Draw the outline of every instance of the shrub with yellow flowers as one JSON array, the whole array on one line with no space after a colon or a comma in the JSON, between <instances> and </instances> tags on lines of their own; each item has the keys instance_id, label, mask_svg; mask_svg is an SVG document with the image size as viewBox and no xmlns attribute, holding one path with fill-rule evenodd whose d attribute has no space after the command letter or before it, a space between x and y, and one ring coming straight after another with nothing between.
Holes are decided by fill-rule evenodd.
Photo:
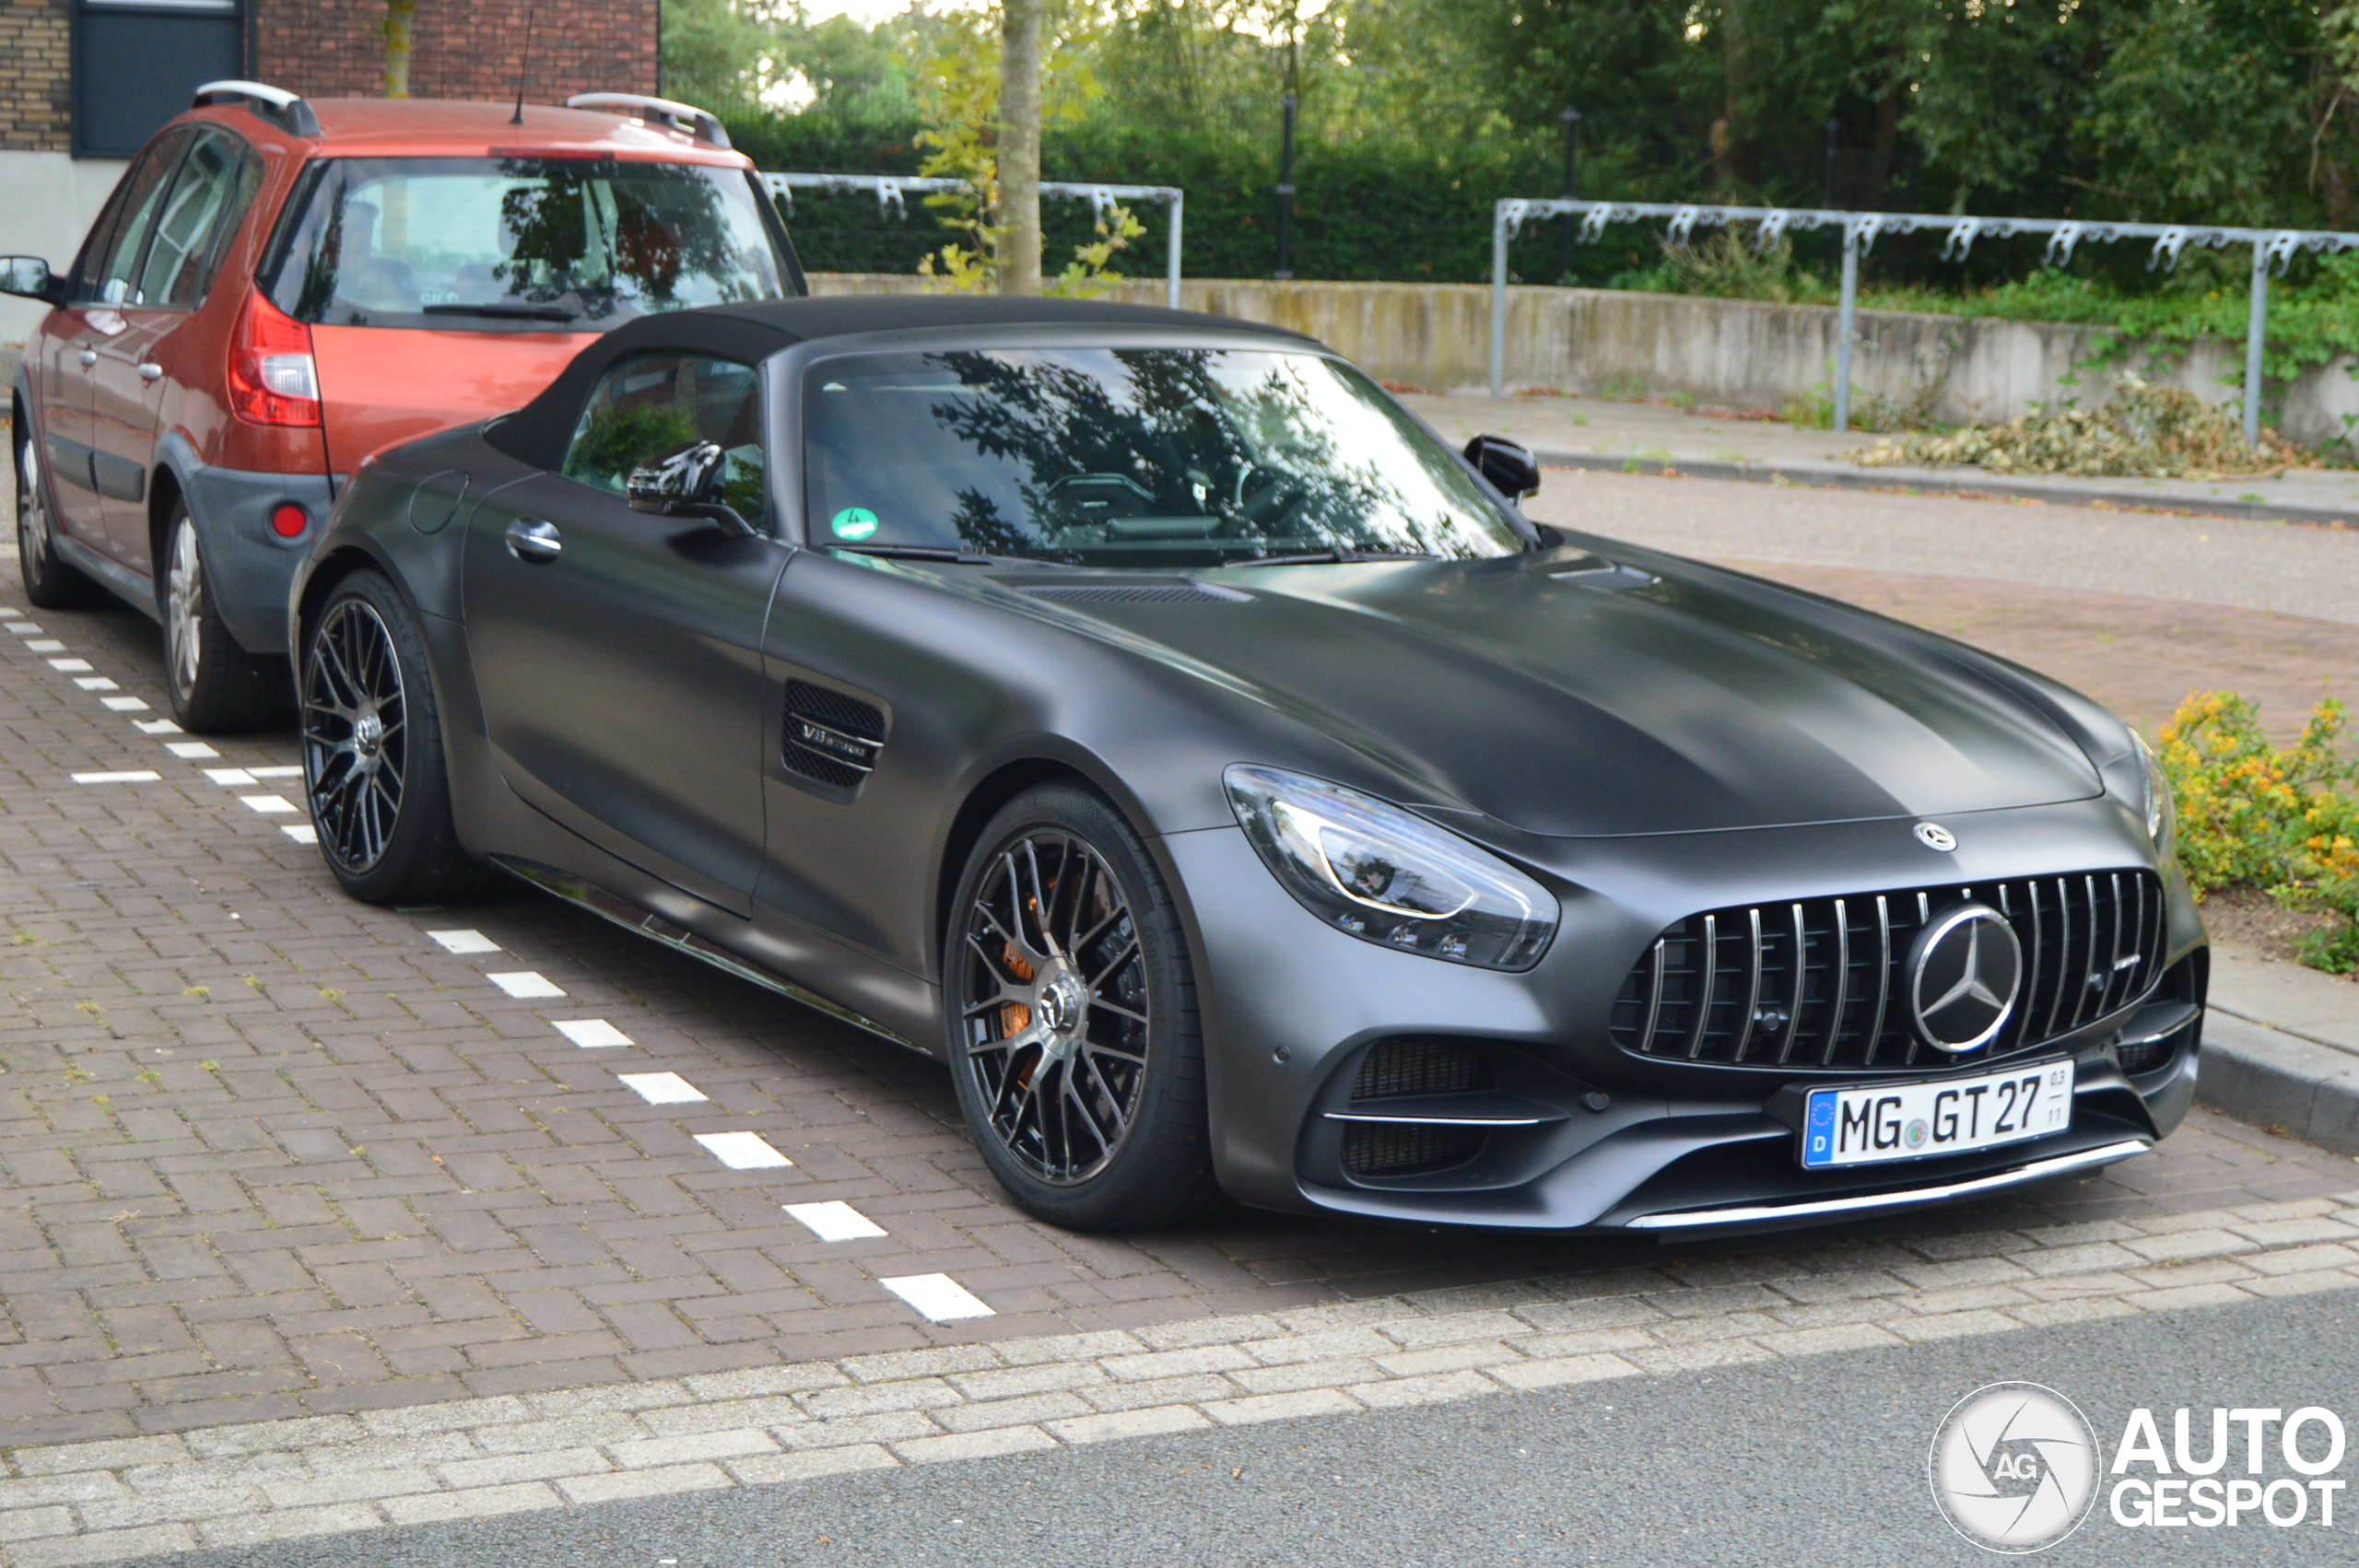
<instances>
[{"instance_id":1,"label":"shrub with yellow flowers","mask_svg":"<svg viewBox=\"0 0 2359 1568\"><path fill-rule=\"evenodd\" d=\"M2274 747L2260 730L2258 704L2235 693L2192 693L2163 728L2157 751L2178 808L2178 858L2197 897L2223 885L2248 885L2291 907L2334 912L2341 919L2305 940L2301 957L2313 966L2341 974L2359 966L2359 764L2344 760L2336 744L2349 719L2341 703L2322 701L2292 747Z\"/></svg>"}]
</instances>

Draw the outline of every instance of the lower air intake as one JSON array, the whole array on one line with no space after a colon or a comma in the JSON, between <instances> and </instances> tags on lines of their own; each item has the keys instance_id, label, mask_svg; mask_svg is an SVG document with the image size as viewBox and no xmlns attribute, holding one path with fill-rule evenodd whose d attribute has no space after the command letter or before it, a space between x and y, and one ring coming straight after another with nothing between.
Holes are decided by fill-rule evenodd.
<instances>
[{"instance_id":1,"label":"lower air intake","mask_svg":"<svg viewBox=\"0 0 2359 1568\"><path fill-rule=\"evenodd\" d=\"M1488 1064L1482 1051L1467 1042L1447 1037L1404 1036L1379 1042L1362 1061L1353 1089L1354 1101L1407 1095L1428 1095L1473 1092L1493 1087Z\"/></svg>"},{"instance_id":2,"label":"lower air intake","mask_svg":"<svg viewBox=\"0 0 2359 1568\"><path fill-rule=\"evenodd\" d=\"M1447 1170L1469 1162L1481 1151L1486 1134L1480 1129L1391 1123L1347 1123L1344 1139L1343 1162L1346 1174L1358 1178L1411 1176Z\"/></svg>"}]
</instances>

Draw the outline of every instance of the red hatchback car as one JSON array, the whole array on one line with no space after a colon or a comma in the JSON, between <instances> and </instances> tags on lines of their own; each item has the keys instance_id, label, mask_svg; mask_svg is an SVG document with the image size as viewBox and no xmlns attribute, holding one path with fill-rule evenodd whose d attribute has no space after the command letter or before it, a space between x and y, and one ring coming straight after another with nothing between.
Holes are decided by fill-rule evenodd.
<instances>
[{"instance_id":1,"label":"red hatchback car","mask_svg":"<svg viewBox=\"0 0 2359 1568\"><path fill-rule=\"evenodd\" d=\"M527 403L596 334L650 312L805 292L788 233L748 161L704 111L637 95L584 94L560 108L423 100L305 99L256 83L212 83L136 157L65 274L33 257L0 257L0 288L53 305L28 348L11 393L20 558L27 596L41 607L87 603L110 591L161 621L174 718L193 732L235 731L277 720L288 708L285 614L290 578L345 480L382 446Z\"/></svg>"}]
</instances>

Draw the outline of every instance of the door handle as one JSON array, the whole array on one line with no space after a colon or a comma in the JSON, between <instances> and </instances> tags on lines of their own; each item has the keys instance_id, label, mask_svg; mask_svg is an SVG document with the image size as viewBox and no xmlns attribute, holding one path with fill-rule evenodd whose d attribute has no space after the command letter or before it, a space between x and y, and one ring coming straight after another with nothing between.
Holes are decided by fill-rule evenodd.
<instances>
[{"instance_id":1,"label":"door handle","mask_svg":"<svg viewBox=\"0 0 2359 1568\"><path fill-rule=\"evenodd\" d=\"M520 560L531 564L545 564L557 558L561 551L561 537L555 525L544 521L518 518L508 525L504 536L511 552Z\"/></svg>"},{"instance_id":2,"label":"door handle","mask_svg":"<svg viewBox=\"0 0 2359 1568\"><path fill-rule=\"evenodd\" d=\"M78 352L76 358L82 368L88 369L96 364L98 357L97 353L91 349L86 348Z\"/></svg>"},{"instance_id":3,"label":"door handle","mask_svg":"<svg viewBox=\"0 0 2359 1568\"><path fill-rule=\"evenodd\" d=\"M137 370L143 380L152 383L163 377L164 370L160 364L153 362L142 362L137 367Z\"/></svg>"}]
</instances>

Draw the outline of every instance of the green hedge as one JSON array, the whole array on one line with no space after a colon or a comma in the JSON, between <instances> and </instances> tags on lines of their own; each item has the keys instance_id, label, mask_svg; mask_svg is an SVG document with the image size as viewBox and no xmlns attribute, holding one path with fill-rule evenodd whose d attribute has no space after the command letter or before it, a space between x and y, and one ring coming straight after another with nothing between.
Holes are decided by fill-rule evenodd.
<instances>
[{"instance_id":1,"label":"green hedge","mask_svg":"<svg viewBox=\"0 0 2359 1568\"><path fill-rule=\"evenodd\" d=\"M1544 194L1557 189L1562 167L1552 140L1483 142L1443 155L1399 143L1297 144L1292 271L1309 279L1479 282L1489 278L1491 203L1503 196ZM1257 140L1203 133L1157 136L1086 125L1044 136L1043 174L1050 180L1180 186L1186 193L1183 270L1199 277L1266 277L1275 269L1276 132ZM910 272L944 238L933 215L913 200L904 222L884 217L870 195L798 193L792 228L804 266L816 271ZM731 137L765 170L914 174L921 160L914 125L861 125L818 116L731 115ZM1639 247L1651 253L1651 237L1635 235L1575 248L1572 281L1600 287L1628 269ZM1555 281L1561 263L1560 221L1533 226L1510 256L1520 281ZM1087 204L1053 200L1043 206L1050 270L1090 234ZM1133 276L1161 273L1164 240L1161 207L1136 212L1148 230L1119 268Z\"/></svg>"}]
</instances>

